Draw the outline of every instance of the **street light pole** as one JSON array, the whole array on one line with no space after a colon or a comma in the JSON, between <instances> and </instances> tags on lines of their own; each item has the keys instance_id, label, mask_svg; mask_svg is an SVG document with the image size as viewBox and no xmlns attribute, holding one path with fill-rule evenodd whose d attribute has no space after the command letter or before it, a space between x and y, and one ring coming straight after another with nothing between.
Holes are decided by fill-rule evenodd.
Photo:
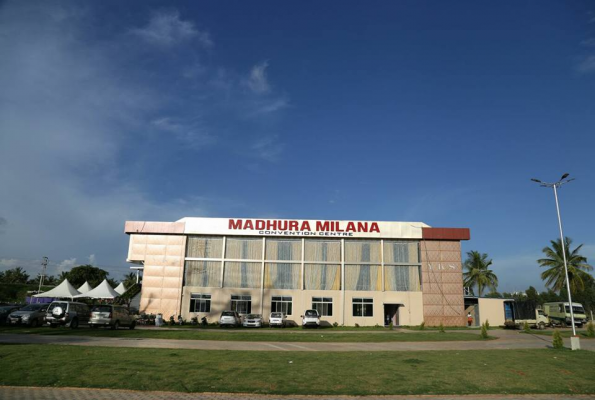
<instances>
[{"instance_id":1,"label":"street light pole","mask_svg":"<svg viewBox=\"0 0 595 400\"><path fill-rule=\"evenodd\" d=\"M555 184L553 187L555 197L557 213L560 233L565 271L566 284L567 288L567 293L570 305L569 305L571 317L571 321L573 333L573 336L576 336L576 330L571 295L569 279L567 263L567 258L565 248L565 242L562 225L560 213L559 204L557 193L557 187Z\"/></svg>"},{"instance_id":2,"label":"street light pole","mask_svg":"<svg viewBox=\"0 0 595 400\"><path fill-rule=\"evenodd\" d=\"M565 248L565 240L563 232L561 217L558 198L557 189L564 184L571 182L575 178L569 179L565 179L570 175L566 172L560 179L559 181L552 183L543 182L537 179L530 179L533 181L539 183L541 187L549 187L553 188L555 199L560 235L563 258L564 263L566 287L567 287L567 293L571 317L571 321L573 336L571 339L571 345L573 350L580 349L579 339L576 333L573 306L570 287L567 262L567 258Z\"/></svg>"}]
</instances>

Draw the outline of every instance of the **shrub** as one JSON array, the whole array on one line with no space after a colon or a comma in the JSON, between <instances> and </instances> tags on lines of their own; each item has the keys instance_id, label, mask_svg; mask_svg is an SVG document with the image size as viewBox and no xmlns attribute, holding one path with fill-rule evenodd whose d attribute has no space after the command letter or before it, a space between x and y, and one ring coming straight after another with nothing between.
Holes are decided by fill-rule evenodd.
<instances>
[{"instance_id":1,"label":"shrub","mask_svg":"<svg viewBox=\"0 0 595 400\"><path fill-rule=\"evenodd\" d=\"M361 326L357 323L355 323L355 328L359 328Z\"/></svg>"},{"instance_id":2,"label":"shrub","mask_svg":"<svg viewBox=\"0 0 595 400\"><path fill-rule=\"evenodd\" d=\"M423 320L422 323L420 325L420 330L424 330L425 328L425 323Z\"/></svg>"},{"instance_id":3,"label":"shrub","mask_svg":"<svg viewBox=\"0 0 595 400\"><path fill-rule=\"evenodd\" d=\"M592 320L587 326L587 336L590 337L595 337L595 325Z\"/></svg>"},{"instance_id":4,"label":"shrub","mask_svg":"<svg viewBox=\"0 0 595 400\"><path fill-rule=\"evenodd\" d=\"M331 325L333 325L333 327L338 327L339 326L337 322L335 322Z\"/></svg>"},{"instance_id":5,"label":"shrub","mask_svg":"<svg viewBox=\"0 0 595 400\"><path fill-rule=\"evenodd\" d=\"M390 330L393 330L393 322L390 322L389 327Z\"/></svg>"},{"instance_id":6,"label":"shrub","mask_svg":"<svg viewBox=\"0 0 595 400\"><path fill-rule=\"evenodd\" d=\"M553 334L553 339L552 344L553 348L557 349L561 349L564 347L563 344L563 340L561 335L559 331L556 329Z\"/></svg>"},{"instance_id":7,"label":"shrub","mask_svg":"<svg viewBox=\"0 0 595 400\"><path fill-rule=\"evenodd\" d=\"M482 324L481 329L480 337L483 339L487 339L488 338L488 334L486 324L484 324L486 323Z\"/></svg>"},{"instance_id":8,"label":"shrub","mask_svg":"<svg viewBox=\"0 0 595 400\"><path fill-rule=\"evenodd\" d=\"M486 330L489 330L490 329L490 325L488 320L485 321Z\"/></svg>"},{"instance_id":9,"label":"shrub","mask_svg":"<svg viewBox=\"0 0 595 400\"><path fill-rule=\"evenodd\" d=\"M530 333L531 331L530 327L527 321L525 321L523 327L523 331L526 333Z\"/></svg>"},{"instance_id":10,"label":"shrub","mask_svg":"<svg viewBox=\"0 0 595 400\"><path fill-rule=\"evenodd\" d=\"M442 321L439 326L439 332L441 333L445 333L445 331Z\"/></svg>"}]
</instances>

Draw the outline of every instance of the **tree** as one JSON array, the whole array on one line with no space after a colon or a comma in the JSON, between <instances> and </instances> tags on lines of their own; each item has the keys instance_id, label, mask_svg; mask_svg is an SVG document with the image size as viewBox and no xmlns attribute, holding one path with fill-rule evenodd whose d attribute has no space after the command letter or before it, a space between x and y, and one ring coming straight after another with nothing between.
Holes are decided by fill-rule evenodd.
<instances>
[{"instance_id":1,"label":"tree","mask_svg":"<svg viewBox=\"0 0 595 400\"><path fill-rule=\"evenodd\" d=\"M577 302L582 304L587 312L589 316L591 312L595 313L595 279L591 275L587 275L584 279L585 288L572 296L573 302Z\"/></svg>"},{"instance_id":2,"label":"tree","mask_svg":"<svg viewBox=\"0 0 595 400\"><path fill-rule=\"evenodd\" d=\"M17 267L12 269L6 270L2 275L2 283L17 283L24 284L28 282L29 276L21 267Z\"/></svg>"},{"instance_id":3,"label":"tree","mask_svg":"<svg viewBox=\"0 0 595 400\"><path fill-rule=\"evenodd\" d=\"M59 276L56 279L58 284L59 283L60 283L66 279L68 279L68 272L63 272L65 271L61 272Z\"/></svg>"},{"instance_id":4,"label":"tree","mask_svg":"<svg viewBox=\"0 0 595 400\"><path fill-rule=\"evenodd\" d=\"M95 287L101 283L109 274L108 272L97 267L90 265L81 265L71 269L69 272L65 273L64 272L59 276L62 281L65 277L75 287L79 287L87 281L91 286Z\"/></svg>"},{"instance_id":5,"label":"tree","mask_svg":"<svg viewBox=\"0 0 595 400\"><path fill-rule=\"evenodd\" d=\"M129 273L124 276L124 280L122 281L126 289L128 289L135 284L136 284L136 275L134 272L130 272L132 273Z\"/></svg>"},{"instance_id":6,"label":"tree","mask_svg":"<svg viewBox=\"0 0 595 400\"><path fill-rule=\"evenodd\" d=\"M560 293L566 288L566 280L561 240L550 241L552 247L545 247L541 250L547 258L537 260L541 267L549 268L546 271L542 272L541 277L547 286ZM587 263L587 258L579 254L582 244L577 247L572 251L570 251L570 245L572 241L569 237L565 237L564 244L567 259L568 275L571 292L575 293L584 290L585 286L585 280L588 275L588 271L590 271L594 268Z\"/></svg>"},{"instance_id":7,"label":"tree","mask_svg":"<svg viewBox=\"0 0 595 400\"><path fill-rule=\"evenodd\" d=\"M463 275L464 279L464 285L468 287L478 286L478 296L481 297L484 288L487 287L495 291L498 285L498 279L494 272L488 268L492 264L492 260L488 260L488 255L484 253L482 254L476 251L469 251L467 254L467 259L464 264L465 271Z\"/></svg>"}]
</instances>

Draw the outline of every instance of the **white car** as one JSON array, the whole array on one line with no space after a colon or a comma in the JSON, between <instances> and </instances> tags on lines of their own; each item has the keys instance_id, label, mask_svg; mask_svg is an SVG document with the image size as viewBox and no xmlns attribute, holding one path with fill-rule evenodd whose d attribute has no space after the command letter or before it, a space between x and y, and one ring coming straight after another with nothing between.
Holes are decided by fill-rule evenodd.
<instances>
[{"instance_id":1,"label":"white car","mask_svg":"<svg viewBox=\"0 0 595 400\"><path fill-rule=\"evenodd\" d=\"M303 328L308 327L313 327L318 328L320 325L320 316L317 310L309 309L311 310L306 310L303 316L302 317L302 326Z\"/></svg>"},{"instance_id":2,"label":"white car","mask_svg":"<svg viewBox=\"0 0 595 400\"><path fill-rule=\"evenodd\" d=\"M272 312L269 317L269 325L272 327L276 326L285 327L287 322L285 314L280 312Z\"/></svg>"},{"instance_id":3,"label":"white car","mask_svg":"<svg viewBox=\"0 0 595 400\"><path fill-rule=\"evenodd\" d=\"M259 328L262 327L262 315L258 314L249 314L244 317L243 322L243 327L255 327Z\"/></svg>"},{"instance_id":4,"label":"white car","mask_svg":"<svg viewBox=\"0 0 595 400\"><path fill-rule=\"evenodd\" d=\"M236 311L226 310L228 311L223 311L221 315L219 320L219 324L221 327L226 326L231 326L235 327L240 326L242 322L241 318L237 312Z\"/></svg>"}]
</instances>

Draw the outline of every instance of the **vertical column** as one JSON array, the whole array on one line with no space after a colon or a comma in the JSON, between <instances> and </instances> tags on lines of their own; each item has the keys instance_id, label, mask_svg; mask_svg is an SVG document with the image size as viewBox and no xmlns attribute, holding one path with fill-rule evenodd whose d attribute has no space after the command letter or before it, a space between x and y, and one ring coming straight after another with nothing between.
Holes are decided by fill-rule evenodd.
<instances>
[{"instance_id":1,"label":"vertical column","mask_svg":"<svg viewBox=\"0 0 595 400\"><path fill-rule=\"evenodd\" d=\"M223 288L224 282L224 262L226 251L226 236L223 236L222 250L221 263L221 270L220 283L220 287Z\"/></svg>"},{"instance_id":2,"label":"vertical column","mask_svg":"<svg viewBox=\"0 0 595 400\"><path fill-rule=\"evenodd\" d=\"M306 239L302 238L301 261L301 290L303 291L305 288L305 276L304 272L305 268L305 240Z\"/></svg>"},{"instance_id":3,"label":"vertical column","mask_svg":"<svg viewBox=\"0 0 595 400\"><path fill-rule=\"evenodd\" d=\"M341 281L342 303L341 322L343 326L345 323L345 267L345 243L344 239L341 239Z\"/></svg>"},{"instance_id":4,"label":"vertical column","mask_svg":"<svg viewBox=\"0 0 595 400\"><path fill-rule=\"evenodd\" d=\"M266 239L264 236L262 239L262 254L261 261L262 259L261 266L261 284L260 289L261 293L260 300L261 305L260 310L261 316L264 312L264 279L265 269L266 243Z\"/></svg>"},{"instance_id":5,"label":"vertical column","mask_svg":"<svg viewBox=\"0 0 595 400\"><path fill-rule=\"evenodd\" d=\"M385 277L384 258L384 241L382 238L380 242L381 246L381 276L382 292L386 291L385 290Z\"/></svg>"}]
</instances>

